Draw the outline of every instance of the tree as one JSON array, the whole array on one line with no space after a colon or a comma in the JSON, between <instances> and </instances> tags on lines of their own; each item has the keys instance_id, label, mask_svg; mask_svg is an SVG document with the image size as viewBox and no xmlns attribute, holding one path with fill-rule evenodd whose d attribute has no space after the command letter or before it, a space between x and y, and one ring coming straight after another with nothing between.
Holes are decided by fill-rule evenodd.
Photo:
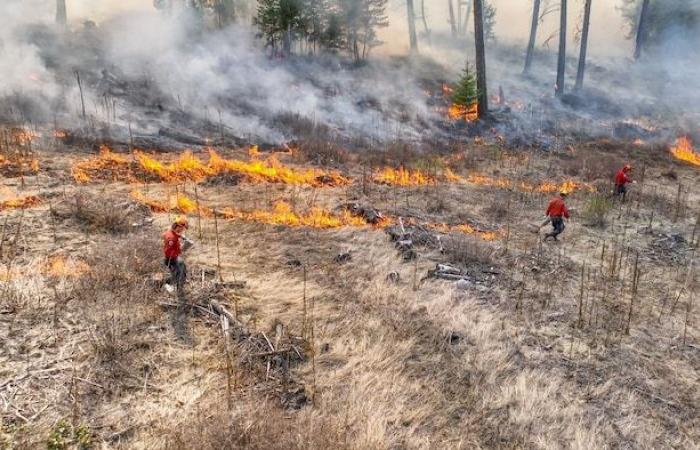
<instances>
[{"instance_id":1,"label":"tree","mask_svg":"<svg viewBox=\"0 0 700 450\"><path fill-rule=\"evenodd\" d=\"M453 103L466 109L474 106L478 101L478 96L477 81L469 63L467 63L462 75L455 88L452 98Z\"/></svg>"},{"instance_id":2,"label":"tree","mask_svg":"<svg viewBox=\"0 0 700 450\"><path fill-rule=\"evenodd\" d=\"M497 11L495 7L490 3L487 0L484 4L484 33L486 41L491 41L495 40L495 20ZM466 25L464 28L466 32Z\"/></svg>"},{"instance_id":3,"label":"tree","mask_svg":"<svg viewBox=\"0 0 700 450\"><path fill-rule=\"evenodd\" d=\"M559 42L559 46L557 68L557 79L555 89L555 94L558 98L563 95L565 91L565 79L566 59L567 13L567 0L561 0L560 9L560 19Z\"/></svg>"},{"instance_id":4,"label":"tree","mask_svg":"<svg viewBox=\"0 0 700 450\"><path fill-rule=\"evenodd\" d=\"M449 16L449 20L453 37L456 37L457 33L457 24L455 18L454 8L452 0L448 0Z\"/></svg>"},{"instance_id":5,"label":"tree","mask_svg":"<svg viewBox=\"0 0 700 450\"><path fill-rule=\"evenodd\" d=\"M216 14L217 22L217 26L220 28L224 28L235 21L235 9L234 0L214 0L213 8Z\"/></svg>"},{"instance_id":6,"label":"tree","mask_svg":"<svg viewBox=\"0 0 700 450\"><path fill-rule=\"evenodd\" d=\"M301 0L259 0L256 22L261 32L271 47L276 50L278 42L282 41L282 49L284 54L290 54L293 40L297 31L303 30L304 26L304 22L302 14Z\"/></svg>"},{"instance_id":7,"label":"tree","mask_svg":"<svg viewBox=\"0 0 700 450\"><path fill-rule=\"evenodd\" d=\"M533 9L532 20L531 24L530 35L526 52L525 64L524 66L523 73L526 74L529 72L532 62L534 53L534 50L540 17L540 12L541 0L534 0L533 5Z\"/></svg>"},{"instance_id":8,"label":"tree","mask_svg":"<svg viewBox=\"0 0 700 450\"><path fill-rule=\"evenodd\" d=\"M386 14L386 9L388 0L339 0L339 13L345 29L345 41L348 48L357 63L363 60L368 56L370 49L379 44L376 33L378 28L384 27L388 26L388 18Z\"/></svg>"},{"instance_id":9,"label":"tree","mask_svg":"<svg viewBox=\"0 0 700 450\"><path fill-rule=\"evenodd\" d=\"M476 58L477 85L478 93L478 115L480 118L485 117L488 113L488 97L487 88L486 65L484 30L483 0L474 0L474 24L475 36Z\"/></svg>"},{"instance_id":10,"label":"tree","mask_svg":"<svg viewBox=\"0 0 700 450\"><path fill-rule=\"evenodd\" d=\"M575 89L577 90L581 90L583 86L586 63L588 40L589 34L592 0L585 0L584 13L582 30L581 34L580 51Z\"/></svg>"},{"instance_id":11,"label":"tree","mask_svg":"<svg viewBox=\"0 0 700 450\"><path fill-rule=\"evenodd\" d=\"M407 13L409 34L410 48L412 52L418 52L418 45L416 31L416 22L414 6L413 0L406 0L407 8Z\"/></svg>"},{"instance_id":12,"label":"tree","mask_svg":"<svg viewBox=\"0 0 700 450\"><path fill-rule=\"evenodd\" d=\"M66 0L56 0L56 22L58 25L65 26L67 22Z\"/></svg>"},{"instance_id":13,"label":"tree","mask_svg":"<svg viewBox=\"0 0 700 450\"><path fill-rule=\"evenodd\" d=\"M646 26L648 21L648 17L650 0L643 0L642 6L639 18L636 35L636 41L634 57L636 61L641 56L642 50L645 44L646 32Z\"/></svg>"}]
</instances>

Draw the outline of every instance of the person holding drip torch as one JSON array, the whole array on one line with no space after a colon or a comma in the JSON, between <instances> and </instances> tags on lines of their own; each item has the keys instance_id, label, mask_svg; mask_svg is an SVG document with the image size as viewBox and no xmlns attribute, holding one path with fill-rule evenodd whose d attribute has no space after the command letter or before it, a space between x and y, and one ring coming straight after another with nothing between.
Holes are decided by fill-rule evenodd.
<instances>
[{"instance_id":1,"label":"person holding drip torch","mask_svg":"<svg viewBox=\"0 0 700 450\"><path fill-rule=\"evenodd\" d=\"M192 246L193 242L184 235L184 231L188 229L189 225L186 217L180 216L173 221L169 230L164 233L163 238L164 263L170 272L170 277L166 280L165 287L171 294L176 288L179 296L184 294L183 288L187 277L187 269L182 254Z\"/></svg>"},{"instance_id":2,"label":"person holding drip torch","mask_svg":"<svg viewBox=\"0 0 700 450\"><path fill-rule=\"evenodd\" d=\"M553 238L556 242L558 239L558 235L562 233L565 228L564 219L569 219L570 215L569 211L565 203L568 193L566 190L561 190L558 197L553 199L549 204L546 213L547 219L542 226L546 225L547 223L551 222L553 228L552 232L546 234L543 240L545 241L549 238Z\"/></svg>"},{"instance_id":3,"label":"person holding drip torch","mask_svg":"<svg viewBox=\"0 0 700 450\"><path fill-rule=\"evenodd\" d=\"M626 185L632 183L636 183L629 176L629 174L632 170L632 165L627 164L619 171L617 173L614 180L615 186L614 192L614 196L620 198L623 202L626 200L626 196L627 190Z\"/></svg>"}]
</instances>

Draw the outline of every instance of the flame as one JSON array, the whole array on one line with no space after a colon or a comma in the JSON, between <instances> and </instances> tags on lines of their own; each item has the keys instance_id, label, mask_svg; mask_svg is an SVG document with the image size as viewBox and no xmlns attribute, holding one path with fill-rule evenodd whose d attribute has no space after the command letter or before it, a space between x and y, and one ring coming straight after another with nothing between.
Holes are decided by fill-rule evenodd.
<instances>
[{"instance_id":1,"label":"flame","mask_svg":"<svg viewBox=\"0 0 700 450\"><path fill-rule=\"evenodd\" d=\"M678 138L676 145L670 149L670 150L674 157L681 161L683 161L695 166L700 166L700 154L697 153L690 138L687 136L683 136Z\"/></svg>"},{"instance_id":2,"label":"flame","mask_svg":"<svg viewBox=\"0 0 700 450\"><path fill-rule=\"evenodd\" d=\"M75 180L80 183L87 183L96 178L108 178L130 182L134 182L141 178L155 177L162 181L169 182L193 181L198 182L216 176L228 174L241 174L253 182L267 182L299 185L306 184L314 187L347 185L352 181L336 172L323 172L310 169L298 170L282 165L274 155L264 160L258 160L258 147L252 147L249 152L252 158L250 162L225 159L213 150L209 150L209 161L205 163L190 151L186 151L174 161L167 163L139 151L134 152L135 161L131 161L123 156L114 153L106 147L102 147L99 155L74 165L72 172ZM138 173L138 178L133 174Z\"/></svg>"},{"instance_id":3,"label":"flame","mask_svg":"<svg viewBox=\"0 0 700 450\"><path fill-rule=\"evenodd\" d=\"M587 183L578 182L571 180L567 180L560 183L548 182L543 182L539 184L534 184L526 182L513 183L512 181L506 178L494 178L480 174L474 173L469 175L466 181L473 184L488 186L506 189L517 189L523 192L550 193L565 191L570 193L579 190L585 190L589 192L596 192L595 187Z\"/></svg>"},{"instance_id":4,"label":"flame","mask_svg":"<svg viewBox=\"0 0 700 450\"><path fill-rule=\"evenodd\" d=\"M52 133L53 138L62 139L67 138L68 134L65 130L55 130Z\"/></svg>"},{"instance_id":5,"label":"flame","mask_svg":"<svg viewBox=\"0 0 700 450\"><path fill-rule=\"evenodd\" d=\"M106 146L101 146L99 154L86 160L79 162L72 167L72 175L75 181L79 183L87 183L93 180L93 176L99 176L103 177L108 173L112 179L126 179L131 181L132 178L128 170L130 162L127 158L119 154L113 152Z\"/></svg>"},{"instance_id":6,"label":"flame","mask_svg":"<svg viewBox=\"0 0 700 450\"><path fill-rule=\"evenodd\" d=\"M476 103L466 107L461 105L453 104L449 107L447 112L450 119L455 120L464 120L468 122L474 121L478 119L478 106Z\"/></svg>"},{"instance_id":7,"label":"flame","mask_svg":"<svg viewBox=\"0 0 700 450\"><path fill-rule=\"evenodd\" d=\"M39 205L42 201L36 196L28 196L24 197L13 198L8 200L0 201L0 212L8 209L22 209L31 207Z\"/></svg>"},{"instance_id":8,"label":"flame","mask_svg":"<svg viewBox=\"0 0 700 450\"><path fill-rule=\"evenodd\" d=\"M47 275L53 277L79 277L90 271L90 267L84 261L71 259L61 256L57 256L50 259L43 271Z\"/></svg>"},{"instance_id":9,"label":"flame","mask_svg":"<svg viewBox=\"0 0 700 450\"><path fill-rule=\"evenodd\" d=\"M10 132L11 137L15 144L20 146L24 146L31 143L35 139L39 137L38 133L34 131L22 128L13 128Z\"/></svg>"},{"instance_id":10,"label":"flame","mask_svg":"<svg viewBox=\"0 0 700 450\"><path fill-rule=\"evenodd\" d=\"M186 214L192 214L197 213L198 209L197 202L184 194L171 195L166 202L153 199L146 196L139 190L134 190L130 192L130 196L135 200L149 207L154 212L164 213L165 212L170 212ZM208 216L213 212L208 208L200 206L199 213L203 216Z\"/></svg>"},{"instance_id":11,"label":"flame","mask_svg":"<svg viewBox=\"0 0 700 450\"><path fill-rule=\"evenodd\" d=\"M441 232L456 232L475 235L480 238L487 241L492 241L496 240L500 237L500 233L493 231L489 231L481 230L469 224L459 224L455 225L439 224L430 224L426 227Z\"/></svg>"},{"instance_id":12,"label":"flame","mask_svg":"<svg viewBox=\"0 0 700 450\"><path fill-rule=\"evenodd\" d=\"M374 181L378 183L391 185L404 186L413 186L435 184L436 180L433 176L427 174L419 170L409 170L402 167L395 169L387 167L374 175Z\"/></svg>"},{"instance_id":13,"label":"flame","mask_svg":"<svg viewBox=\"0 0 700 450\"><path fill-rule=\"evenodd\" d=\"M340 215L335 215L328 211L318 207L314 207L307 213L296 213L289 204L284 202L277 202L272 211L254 210L256 211L246 212L229 208L222 210L221 213L227 219L253 222L276 225L283 225L291 227L307 227L324 229L337 228L349 226L358 227L364 227L368 226L365 220L360 217L355 217L346 210Z\"/></svg>"}]
</instances>

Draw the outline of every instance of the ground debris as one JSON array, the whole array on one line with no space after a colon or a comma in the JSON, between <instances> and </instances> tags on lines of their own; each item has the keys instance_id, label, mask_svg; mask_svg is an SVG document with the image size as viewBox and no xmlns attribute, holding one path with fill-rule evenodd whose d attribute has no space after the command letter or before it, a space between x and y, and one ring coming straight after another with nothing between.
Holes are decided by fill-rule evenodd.
<instances>
[{"instance_id":1,"label":"ground debris","mask_svg":"<svg viewBox=\"0 0 700 450\"><path fill-rule=\"evenodd\" d=\"M664 264L681 266L688 265L689 257L693 250L691 243L680 233L664 232L646 229L645 233L651 235L652 239L648 245L645 254L646 257L656 262Z\"/></svg>"}]
</instances>

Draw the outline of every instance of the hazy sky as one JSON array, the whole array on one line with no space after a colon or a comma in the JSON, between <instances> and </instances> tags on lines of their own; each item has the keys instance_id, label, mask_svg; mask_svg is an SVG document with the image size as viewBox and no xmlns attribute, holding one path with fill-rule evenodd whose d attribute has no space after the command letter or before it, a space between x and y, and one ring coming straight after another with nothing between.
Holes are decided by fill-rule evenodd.
<instances>
[{"instance_id":1,"label":"hazy sky","mask_svg":"<svg viewBox=\"0 0 700 450\"><path fill-rule=\"evenodd\" d=\"M626 37L627 31L620 13L617 8L621 0L593 0L593 6L589 55L593 58L606 56L627 57L631 51L631 43ZM497 10L496 27L496 36L502 42L524 44L529 32L529 27L532 8L532 0L490 0ZM98 22L120 12L135 10L153 10L153 0L67 0L69 14L73 19L90 17ZM406 19L406 0L389 0L390 27L381 33L381 37L387 44L383 51L390 53L402 53L407 50L408 42ZM429 26L435 30L445 30L449 28L447 0L424 0ZM569 31L571 52L576 52L574 39L575 31L580 25L584 0L569 0ZM547 37L558 30L558 13L554 12L545 17L540 29L538 44L542 44ZM558 0L542 0L543 6L548 3L557 6ZM418 11L422 0L414 0ZM552 49L556 47L556 39L551 42ZM418 21L418 29L422 31L422 22Z\"/></svg>"}]
</instances>

